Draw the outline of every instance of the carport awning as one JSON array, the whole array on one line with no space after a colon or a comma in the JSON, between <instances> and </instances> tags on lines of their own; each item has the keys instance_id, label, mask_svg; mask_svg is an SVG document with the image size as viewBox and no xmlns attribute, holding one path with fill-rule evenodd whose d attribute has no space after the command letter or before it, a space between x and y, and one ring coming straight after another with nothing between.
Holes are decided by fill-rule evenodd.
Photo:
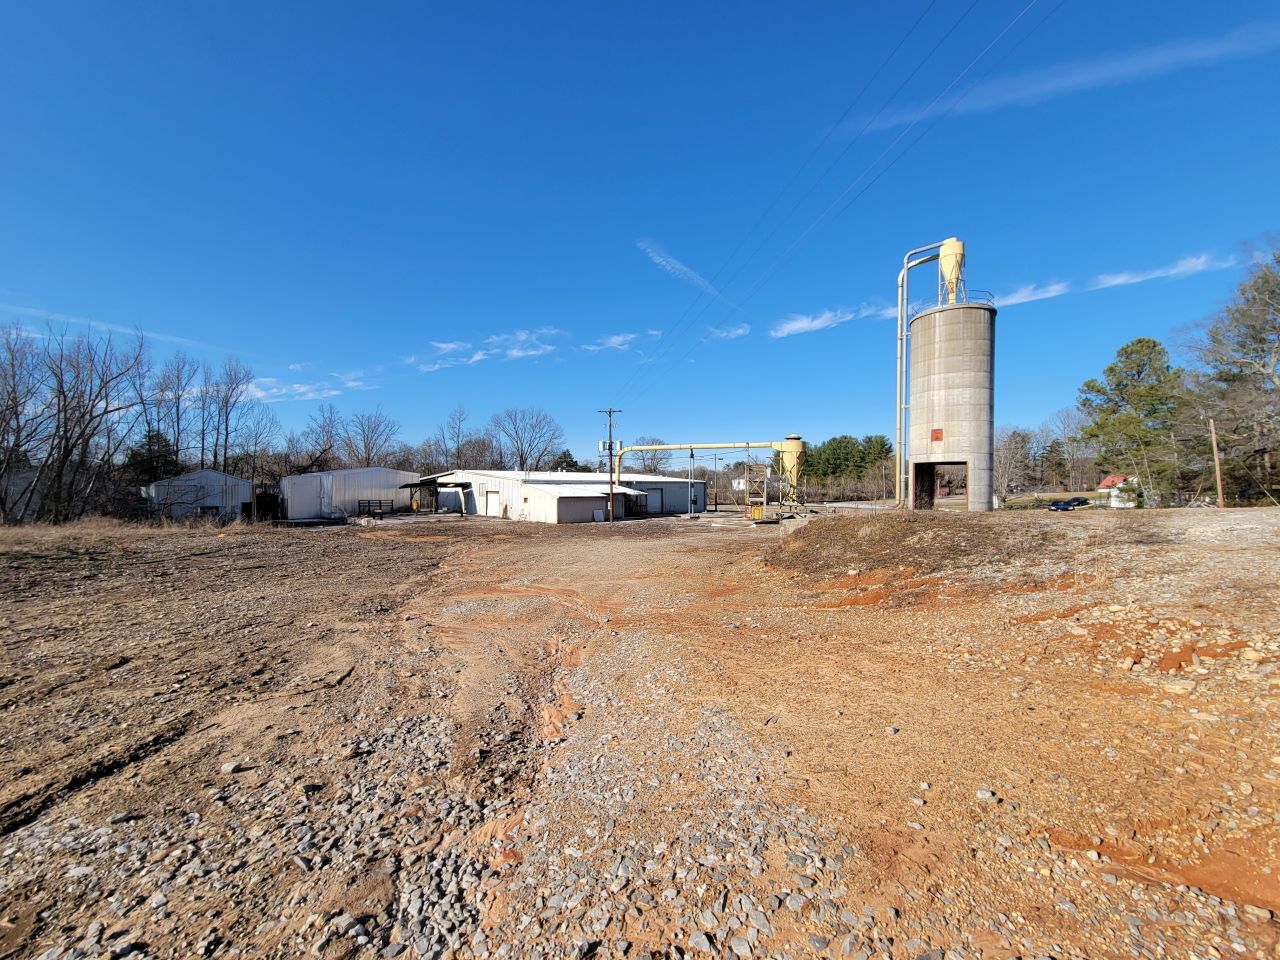
<instances>
[{"instance_id":1,"label":"carport awning","mask_svg":"<svg viewBox=\"0 0 1280 960\"><path fill-rule=\"evenodd\" d=\"M554 482L544 483L529 482L525 485L550 494L558 498L580 498L595 497L608 498L609 490L608 484L579 484ZM614 485L613 492L631 496L646 496L646 492L619 485Z\"/></svg>"},{"instance_id":2,"label":"carport awning","mask_svg":"<svg viewBox=\"0 0 1280 960\"><path fill-rule=\"evenodd\" d=\"M468 481L444 482L439 482L432 478L423 478L418 481L401 484L399 489L414 489L422 487L436 487L446 489L469 489L472 484Z\"/></svg>"}]
</instances>

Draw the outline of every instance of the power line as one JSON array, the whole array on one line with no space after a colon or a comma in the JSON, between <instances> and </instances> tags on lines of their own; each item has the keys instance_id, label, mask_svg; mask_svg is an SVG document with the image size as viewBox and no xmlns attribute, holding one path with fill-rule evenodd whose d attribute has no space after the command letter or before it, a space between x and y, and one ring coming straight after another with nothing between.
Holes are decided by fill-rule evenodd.
<instances>
[{"instance_id":1,"label":"power line","mask_svg":"<svg viewBox=\"0 0 1280 960\"><path fill-rule=\"evenodd\" d=\"M806 238L811 235L859 182L913 129L926 117L929 113L963 78L1040 0L1031 0L983 49L877 157L767 269L739 301L745 303L757 294L773 276L777 269ZM972 85L935 118L928 126L831 217L832 221L840 216L959 105L977 86L1027 39L1033 34L1066 2L1060 0L1045 16L1021 38ZM703 344L695 342L677 361L655 375L647 384L633 391L631 399L638 399Z\"/></svg>"},{"instance_id":2,"label":"power line","mask_svg":"<svg viewBox=\"0 0 1280 960\"><path fill-rule=\"evenodd\" d=\"M939 0L931 0L925 8L878 66L835 122L829 126L825 134L739 240L729 255L707 284L715 290L720 277L741 251L747 242L839 129L888 64L905 44ZM655 356L654 363L661 359L671 347L673 337L685 324L686 320L705 294L709 298L697 315L688 321L690 325L705 314L715 300L715 296L703 290L699 291L667 333ZM813 182L805 193L766 237L764 243L768 241L848 153L870 125L871 120ZM971 4L928 55L921 61L873 117L878 117L902 88L922 67L937 49L976 5L978 0ZM726 286L734 281L744 268L760 252L758 246L726 282ZM632 373L620 386L620 394L631 386L633 380L644 372L642 367Z\"/></svg>"},{"instance_id":3,"label":"power line","mask_svg":"<svg viewBox=\"0 0 1280 960\"><path fill-rule=\"evenodd\" d=\"M748 300L771 279L776 270L804 240L823 225L823 221L835 210L831 220L836 219L904 156L943 119L986 77L987 73L937 116L920 137L914 140L873 178L862 190L841 207L840 204L866 175L904 139L951 91L970 71L1040 0L1031 0L969 63L911 122L810 225L770 266L742 300ZM994 69L1045 21L1043 19L987 71Z\"/></svg>"},{"instance_id":4,"label":"power line","mask_svg":"<svg viewBox=\"0 0 1280 960\"><path fill-rule=\"evenodd\" d=\"M923 66L931 60L934 55L968 16L976 6L979 0L973 0L963 12L959 18L955 20L943 35L917 64L908 75L883 102L879 108L867 121L858 133L822 174L796 202L787 213L753 251L749 257L741 263L726 283L726 285L733 283L746 267L759 253L798 209L801 204L807 199L821 182L861 139L888 108L907 85L916 75ZM643 382L645 374L654 368L651 365L648 369L642 368L634 372L623 385L621 396L627 396L627 388L635 389L639 382ZM695 322L705 315L714 301L709 299L697 314L689 322ZM745 302L763 285L758 279L741 302ZM658 362L665 353L666 349L664 344L664 348L656 355L654 363ZM908 32L908 37L923 17L921 16ZM699 345L695 343L683 356L687 356ZM884 156L883 152L867 169L871 168ZM675 365L663 371L662 376ZM865 169L858 179L865 175ZM1038 0L1032 0L1033 5ZM682 358L676 362L682 362ZM1019 18L1015 18L1014 23Z\"/></svg>"}]
</instances>

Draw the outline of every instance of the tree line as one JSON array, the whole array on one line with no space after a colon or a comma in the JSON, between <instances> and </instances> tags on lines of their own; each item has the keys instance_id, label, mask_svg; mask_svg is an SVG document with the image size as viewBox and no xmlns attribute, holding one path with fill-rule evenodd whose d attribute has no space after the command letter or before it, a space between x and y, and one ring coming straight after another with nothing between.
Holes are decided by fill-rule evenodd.
<instances>
[{"instance_id":1,"label":"tree line","mask_svg":"<svg viewBox=\"0 0 1280 960\"><path fill-rule=\"evenodd\" d=\"M1218 313L1188 332L1183 345L1190 362L1186 367L1173 364L1169 349L1155 338L1139 337L1121 347L1112 363L1080 386L1075 408L1063 411L1036 431L1006 427L998 432L995 454L995 493L1003 496L1033 487L1088 489L1106 472L1131 477L1140 505L1171 506L1205 502L1215 491L1214 437L1215 433L1225 501L1238 504L1262 502L1275 504L1280 496L1280 253L1251 267L1234 296Z\"/></svg>"},{"instance_id":2,"label":"tree line","mask_svg":"<svg viewBox=\"0 0 1280 960\"><path fill-rule=\"evenodd\" d=\"M141 508L138 487L195 469L212 468L256 482L275 482L285 475L346 467L387 466L430 473L459 468L594 469L595 465L579 464L565 448L563 430L550 414L540 408L508 408L473 426L465 408L456 407L433 434L415 445L404 441L400 424L380 408L344 415L331 404L320 405L302 431L285 433L245 362L232 356L217 365L177 351L156 363L142 337L119 338L108 332L71 332L50 326L39 332L14 324L0 328L0 522L11 524L33 520L59 523L91 513L131 514Z\"/></svg>"}]
</instances>

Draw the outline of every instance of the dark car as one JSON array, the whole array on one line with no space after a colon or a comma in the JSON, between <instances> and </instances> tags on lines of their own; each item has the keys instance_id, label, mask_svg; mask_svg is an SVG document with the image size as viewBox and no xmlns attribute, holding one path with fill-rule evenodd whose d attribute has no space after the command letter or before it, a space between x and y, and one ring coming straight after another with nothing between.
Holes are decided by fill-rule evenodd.
<instances>
[{"instance_id":1,"label":"dark car","mask_svg":"<svg viewBox=\"0 0 1280 960\"><path fill-rule=\"evenodd\" d=\"M1091 501L1087 497L1078 496L1069 499L1065 501L1073 507L1086 507L1091 505Z\"/></svg>"},{"instance_id":2,"label":"dark car","mask_svg":"<svg viewBox=\"0 0 1280 960\"><path fill-rule=\"evenodd\" d=\"M1052 511L1071 511L1075 509L1075 504L1069 500L1057 500L1050 503L1048 509Z\"/></svg>"}]
</instances>

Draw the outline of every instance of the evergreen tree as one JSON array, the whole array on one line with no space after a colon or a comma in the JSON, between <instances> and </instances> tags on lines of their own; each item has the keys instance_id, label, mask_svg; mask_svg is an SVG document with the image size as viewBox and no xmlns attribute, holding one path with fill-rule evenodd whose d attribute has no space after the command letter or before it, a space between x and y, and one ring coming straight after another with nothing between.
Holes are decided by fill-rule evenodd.
<instances>
[{"instance_id":1,"label":"evergreen tree","mask_svg":"<svg viewBox=\"0 0 1280 960\"><path fill-rule=\"evenodd\" d=\"M1185 394L1185 373L1171 366L1168 351L1156 339L1138 338L1120 348L1115 361L1104 370L1102 380L1090 379L1079 388L1079 405L1087 420L1081 435L1099 443L1099 462L1106 468L1137 476L1145 504L1155 505L1179 488L1185 463L1180 464L1176 426L1180 406Z\"/></svg>"}]
</instances>

